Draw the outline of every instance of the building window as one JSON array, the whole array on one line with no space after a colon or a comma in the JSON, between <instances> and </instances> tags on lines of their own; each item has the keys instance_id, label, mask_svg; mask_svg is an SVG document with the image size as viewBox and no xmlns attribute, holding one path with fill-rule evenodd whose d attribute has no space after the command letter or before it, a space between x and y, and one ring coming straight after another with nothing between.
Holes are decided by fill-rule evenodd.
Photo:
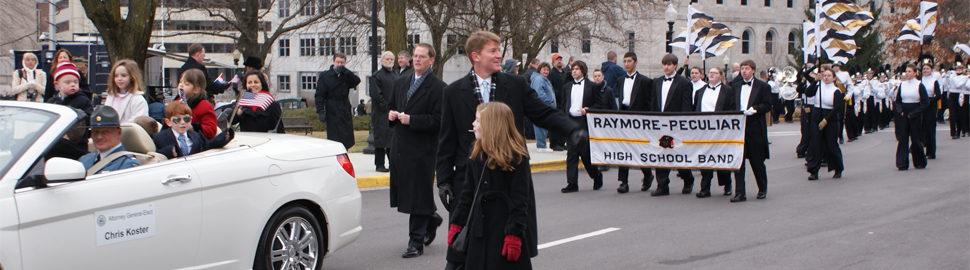
<instances>
[{"instance_id":1,"label":"building window","mask_svg":"<svg viewBox=\"0 0 970 270\"><path fill-rule=\"evenodd\" d=\"M376 36L377 41L376 43L376 48L374 46L375 44L373 41L375 37L373 36L368 36L368 52L373 54L375 49L377 54L379 55L382 53L383 49L382 44L383 46L383 37L381 36Z\"/></svg>"},{"instance_id":2,"label":"building window","mask_svg":"<svg viewBox=\"0 0 970 270\"><path fill-rule=\"evenodd\" d=\"M742 6L746 6L748 1L746 0L741 0L740 3Z\"/></svg>"},{"instance_id":3,"label":"building window","mask_svg":"<svg viewBox=\"0 0 970 270\"><path fill-rule=\"evenodd\" d=\"M290 40L288 39L280 39L278 43L279 51L279 56L290 56Z\"/></svg>"},{"instance_id":4,"label":"building window","mask_svg":"<svg viewBox=\"0 0 970 270\"><path fill-rule=\"evenodd\" d=\"M357 54L357 39L354 37L340 37L339 42L340 46L339 48L339 52L348 55L353 55Z\"/></svg>"},{"instance_id":5,"label":"building window","mask_svg":"<svg viewBox=\"0 0 970 270\"><path fill-rule=\"evenodd\" d=\"M277 80L277 88L278 92L280 92L289 93L291 88L290 83L290 76L288 75L278 75Z\"/></svg>"},{"instance_id":6,"label":"building window","mask_svg":"<svg viewBox=\"0 0 970 270\"><path fill-rule=\"evenodd\" d=\"M716 0L716 4L721 5L723 4L723 0Z\"/></svg>"},{"instance_id":7,"label":"building window","mask_svg":"<svg viewBox=\"0 0 970 270\"><path fill-rule=\"evenodd\" d=\"M771 5L771 0L765 0L764 6L766 7L770 7Z\"/></svg>"},{"instance_id":8,"label":"building window","mask_svg":"<svg viewBox=\"0 0 970 270\"><path fill-rule=\"evenodd\" d=\"M413 52L413 50L416 45L421 43L420 40L420 34L409 34L407 37L407 48L408 52Z\"/></svg>"},{"instance_id":9,"label":"building window","mask_svg":"<svg viewBox=\"0 0 970 270\"><path fill-rule=\"evenodd\" d=\"M446 40L446 49L445 47L443 51L445 51L453 46L456 46L456 54L460 55L464 55L465 53L464 48L465 47L460 44L459 43L459 36L455 34L448 34Z\"/></svg>"},{"instance_id":10,"label":"building window","mask_svg":"<svg viewBox=\"0 0 970 270\"><path fill-rule=\"evenodd\" d=\"M317 75L313 72L300 72L301 83L301 87L300 90L305 91L314 91L316 87L317 81Z\"/></svg>"},{"instance_id":11,"label":"building window","mask_svg":"<svg viewBox=\"0 0 970 270\"><path fill-rule=\"evenodd\" d=\"M582 39L581 41L582 53L590 53L591 51L591 34L589 29L585 27L582 31Z\"/></svg>"},{"instance_id":12,"label":"building window","mask_svg":"<svg viewBox=\"0 0 970 270\"><path fill-rule=\"evenodd\" d=\"M315 39L311 38L307 38L309 39L300 39L300 56L315 56L315 51L316 47L315 43Z\"/></svg>"},{"instance_id":13,"label":"building window","mask_svg":"<svg viewBox=\"0 0 970 270\"><path fill-rule=\"evenodd\" d=\"M320 55L323 56L330 56L334 55L337 51L336 40L337 39L333 37L330 37L326 38L320 38Z\"/></svg>"},{"instance_id":14,"label":"building window","mask_svg":"<svg viewBox=\"0 0 970 270\"><path fill-rule=\"evenodd\" d=\"M795 50L796 46L796 32L792 31L794 32L790 32L788 36L788 52L789 54L793 54Z\"/></svg>"},{"instance_id":15,"label":"building window","mask_svg":"<svg viewBox=\"0 0 970 270\"><path fill-rule=\"evenodd\" d=\"M774 36L773 32L770 31L766 33L765 42L765 54L769 55L773 54L773 36Z\"/></svg>"},{"instance_id":16,"label":"building window","mask_svg":"<svg viewBox=\"0 0 970 270\"><path fill-rule=\"evenodd\" d=\"M289 0L278 0L278 9L279 9L278 13L280 18L282 18L289 17L290 13L289 6Z\"/></svg>"},{"instance_id":17,"label":"building window","mask_svg":"<svg viewBox=\"0 0 970 270\"><path fill-rule=\"evenodd\" d=\"M550 53L559 53L559 43L558 39L554 39L550 41Z\"/></svg>"},{"instance_id":18,"label":"building window","mask_svg":"<svg viewBox=\"0 0 970 270\"><path fill-rule=\"evenodd\" d=\"M742 35L742 54L748 54L749 52L750 36L750 32L748 31L744 31Z\"/></svg>"},{"instance_id":19,"label":"building window","mask_svg":"<svg viewBox=\"0 0 970 270\"><path fill-rule=\"evenodd\" d=\"M793 8L794 4L794 0L787 0L787 8Z\"/></svg>"},{"instance_id":20,"label":"building window","mask_svg":"<svg viewBox=\"0 0 970 270\"><path fill-rule=\"evenodd\" d=\"M303 16L314 16L316 13L316 7L315 3L307 3L304 7L304 8L300 10L300 15Z\"/></svg>"},{"instance_id":21,"label":"building window","mask_svg":"<svg viewBox=\"0 0 970 270\"><path fill-rule=\"evenodd\" d=\"M628 34L628 41L627 39L628 47L628 51L631 52L635 52L635 40L636 40L634 31L629 31Z\"/></svg>"},{"instance_id":22,"label":"building window","mask_svg":"<svg viewBox=\"0 0 970 270\"><path fill-rule=\"evenodd\" d=\"M689 2L694 3L698 3L698 0L692 0Z\"/></svg>"}]
</instances>

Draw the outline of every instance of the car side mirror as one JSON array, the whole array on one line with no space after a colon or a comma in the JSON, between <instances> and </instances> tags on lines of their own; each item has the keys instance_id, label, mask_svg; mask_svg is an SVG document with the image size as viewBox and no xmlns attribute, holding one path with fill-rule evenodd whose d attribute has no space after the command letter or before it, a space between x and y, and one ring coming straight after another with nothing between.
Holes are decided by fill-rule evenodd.
<instances>
[{"instance_id":1,"label":"car side mirror","mask_svg":"<svg viewBox=\"0 0 970 270\"><path fill-rule=\"evenodd\" d=\"M60 158L54 157L45 162L44 175L48 183L53 183L70 182L83 180L86 178L87 172L82 163L75 160L64 158Z\"/></svg>"}]
</instances>

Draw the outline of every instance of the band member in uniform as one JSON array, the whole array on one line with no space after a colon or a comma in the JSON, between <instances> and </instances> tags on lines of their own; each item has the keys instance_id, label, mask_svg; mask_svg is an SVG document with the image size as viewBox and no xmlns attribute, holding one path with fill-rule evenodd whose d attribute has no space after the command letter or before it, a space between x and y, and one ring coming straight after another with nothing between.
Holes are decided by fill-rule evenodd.
<instances>
[{"instance_id":1,"label":"band member in uniform","mask_svg":"<svg viewBox=\"0 0 970 270\"><path fill-rule=\"evenodd\" d=\"M921 82L927 91L927 96L930 105L923 113L922 128L922 133L921 138L925 148L925 154L927 159L936 159L936 139L937 117L937 112L940 107L939 103L942 96L940 85L936 76L933 76L933 56L925 55L922 62L922 75Z\"/></svg>"},{"instance_id":2,"label":"band member in uniform","mask_svg":"<svg viewBox=\"0 0 970 270\"><path fill-rule=\"evenodd\" d=\"M587 134L563 112L545 104L531 87L526 79L520 76L500 72L502 56L500 45L502 41L497 34L484 31L476 31L466 39L465 52L472 64L473 70L467 75L446 86L442 94L442 109L436 166L436 176L441 200L453 218L456 201L461 199L458 195L464 187L466 168L469 162L470 150L475 139L472 129L477 105L494 100L504 102L513 112L516 128L520 130L525 116L537 126L565 135L573 143ZM464 265L465 257L448 250L446 269L461 269Z\"/></svg>"},{"instance_id":3,"label":"band member in uniform","mask_svg":"<svg viewBox=\"0 0 970 270\"><path fill-rule=\"evenodd\" d=\"M964 102L963 95L965 95L966 85L968 78L964 73L965 69L963 65L961 57L957 56L953 71L948 72L946 81L949 89L948 102L950 113L950 134L952 139L959 139L962 133L966 133L966 127L963 126L965 121L966 116L962 104Z\"/></svg>"},{"instance_id":4,"label":"band member in uniform","mask_svg":"<svg viewBox=\"0 0 970 270\"><path fill-rule=\"evenodd\" d=\"M743 111L746 116L746 124L744 148L744 157L751 165L759 191L756 199L766 199L767 177L764 161L769 158L769 149L767 137L767 122L765 114L771 112L771 99L776 97L770 91L768 84L755 78L756 64L751 60L746 60L741 63L741 74L742 80L732 85L738 99L738 108L748 108ZM745 180L745 166L743 160L740 170L735 172L736 190L731 202L737 202L746 201Z\"/></svg>"},{"instance_id":5,"label":"band member in uniform","mask_svg":"<svg viewBox=\"0 0 970 270\"><path fill-rule=\"evenodd\" d=\"M808 170L810 174L807 180L817 180L820 167L823 160L827 161L829 171L836 171L832 178L841 178L841 174L844 169L842 154L838 141L839 123L843 119L842 114L846 108L842 85L837 83L837 79L833 69L823 65L820 69L821 83L814 85L808 91L816 96L816 103L812 118L810 130L812 132L809 153L813 156L809 159Z\"/></svg>"},{"instance_id":6,"label":"band member in uniform","mask_svg":"<svg viewBox=\"0 0 970 270\"><path fill-rule=\"evenodd\" d=\"M802 101L800 121L801 129L801 137L799 143L796 147L796 152L797 158L806 158L810 150L808 146L811 138L811 131L809 130L811 117L815 103L815 97L813 92L810 96L807 89L813 87L817 87L815 78L816 74L814 71L817 67L812 67L811 69L800 71L799 77L800 79L800 83L796 89L800 95Z\"/></svg>"},{"instance_id":7,"label":"band member in uniform","mask_svg":"<svg viewBox=\"0 0 970 270\"><path fill-rule=\"evenodd\" d=\"M924 114L930 114L927 108L932 107L928 95L927 90L922 82L916 79L918 70L915 64L907 64L905 76L905 81L901 82L896 92L896 96L894 105L896 118L895 125L897 141L898 141L896 155L896 167L900 170L908 170L909 166L909 157L912 153L913 161L913 165L918 169L922 169L926 167L927 163L927 158L924 153L924 149L920 138L923 134L920 129L925 126L920 122L925 120ZM931 114L934 118L936 114Z\"/></svg>"},{"instance_id":8,"label":"band member in uniform","mask_svg":"<svg viewBox=\"0 0 970 270\"><path fill-rule=\"evenodd\" d=\"M598 92L601 86L586 78L587 68L584 62L576 60L571 66L572 82L564 85L562 90L564 94L564 110L576 124L584 128L588 128L587 124L586 111L589 109L601 109L603 105L602 95ZM588 174L594 180L593 189L598 190L603 186L602 174L596 166L591 164L590 159L590 152L588 138L575 143L567 143L567 158L566 162L567 186L560 191L563 193L569 193L578 191L578 166L580 157Z\"/></svg>"},{"instance_id":9,"label":"band member in uniform","mask_svg":"<svg viewBox=\"0 0 970 270\"><path fill-rule=\"evenodd\" d=\"M413 258L423 254L423 247L431 244L435 238L437 229L444 219L436 213L433 190L435 174L435 155L441 121L442 89L447 85L435 76L431 70L436 54L433 46L422 42L414 48L413 55L414 70L412 75L399 77L394 83L393 91L388 101L388 120L393 132L391 147L390 178L390 206L397 208L398 212L409 214L409 238L408 247L402 255L403 258Z\"/></svg>"},{"instance_id":10,"label":"band member in uniform","mask_svg":"<svg viewBox=\"0 0 970 270\"><path fill-rule=\"evenodd\" d=\"M728 86L723 83L723 72L720 68L714 67L709 72L710 83L704 89L697 92L693 100L695 100L694 111L699 112L737 111L738 109L735 99L733 90ZM701 170L700 173L702 177L700 185L700 191L695 195L699 198L711 197L710 187L714 172L713 170ZM718 186L724 186L724 196L731 195L731 171L727 170L717 170Z\"/></svg>"},{"instance_id":11,"label":"band member in uniform","mask_svg":"<svg viewBox=\"0 0 970 270\"><path fill-rule=\"evenodd\" d=\"M619 109L625 111L649 111L649 98L652 87L652 79L639 73L636 69L638 61L636 53L632 52L627 52L623 57L623 66L627 73L624 77L617 79L617 87L620 93L619 100ZM630 167L619 167L618 178L620 184L616 191L619 193L625 193L629 191L628 180ZM647 191L653 183L654 177L650 168L641 168L643 175L641 191Z\"/></svg>"},{"instance_id":12,"label":"band member in uniform","mask_svg":"<svg viewBox=\"0 0 970 270\"><path fill-rule=\"evenodd\" d=\"M650 103L652 107L651 111L664 112L674 112L691 111L693 107L692 97L690 96L693 92L691 82L684 77L675 74L677 67L678 58L672 54L667 54L661 59L664 75L653 79L652 84L653 92L649 99L653 99ZM650 196L658 196L669 195L669 177L670 169L666 169L656 168L656 174L658 187ZM691 194L694 181L694 177L689 169L680 169L678 171L684 180L684 186L682 190L682 194Z\"/></svg>"},{"instance_id":13,"label":"band member in uniform","mask_svg":"<svg viewBox=\"0 0 970 270\"><path fill-rule=\"evenodd\" d=\"M868 96L865 103L866 109L864 123L864 133L867 134L878 131L878 121L880 113L879 108L879 104L877 100L877 93L881 91L881 87L879 81L874 76L874 72L871 68L866 71L865 77L862 82L866 85L865 89L867 90Z\"/></svg>"},{"instance_id":14,"label":"band member in uniform","mask_svg":"<svg viewBox=\"0 0 970 270\"><path fill-rule=\"evenodd\" d=\"M836 62L831 65L831 69L835 72L836 80L842 84L845 89L843 94L851 98L848 91L854 87L853 82L850 77L849 72L841 70L843 64L839 62ZM847 110L846 108L840 116L844 119L839 122L839 129L841 130L839 133L839 142L840 144L844 142L843 132L852 132L846 128L846 120L850 118L847 114L852 111ZM845 105L849 106L853 105L846 101ZM849 133L850 137L852 137L850 133Z\"/></svg>"}]
</instances>

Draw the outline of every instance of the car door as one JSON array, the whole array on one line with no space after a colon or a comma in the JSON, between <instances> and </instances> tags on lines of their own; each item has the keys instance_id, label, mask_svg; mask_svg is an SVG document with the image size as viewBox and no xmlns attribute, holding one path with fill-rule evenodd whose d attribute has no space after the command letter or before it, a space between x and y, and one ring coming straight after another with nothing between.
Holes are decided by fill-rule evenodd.
<instances>
[{"instance_id":1,"label":"car door","mask_svg":"<svg viewBox=\"0 0 970 270\"><path fill-rule=\"evenodd\" d=\"M195 266L202 214L201 207L201 182L198 174L183 158L92 176L88 176L86 180L32 190L22 189L14 195L20 220L19 232L24 269L175 269Z\"/></svg>"}]
</instances>

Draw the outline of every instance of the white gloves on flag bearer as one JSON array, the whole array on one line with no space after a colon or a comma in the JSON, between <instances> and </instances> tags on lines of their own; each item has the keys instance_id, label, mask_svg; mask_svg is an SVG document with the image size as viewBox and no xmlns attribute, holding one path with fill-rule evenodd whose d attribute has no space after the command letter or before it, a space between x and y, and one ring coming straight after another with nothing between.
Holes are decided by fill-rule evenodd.
<instances>
[{"instance_id":1,"label":"white gloves on flag bearer","mask_svg":"<svg viewBox=\"0 0 970 270\"><path fill-rule=\"evenodd\" d=\"M750 107L746 110L742 110L742 113L747 116L750 116L755 114L758 112L752 107Z\"/></svg>"}]
</instances>

